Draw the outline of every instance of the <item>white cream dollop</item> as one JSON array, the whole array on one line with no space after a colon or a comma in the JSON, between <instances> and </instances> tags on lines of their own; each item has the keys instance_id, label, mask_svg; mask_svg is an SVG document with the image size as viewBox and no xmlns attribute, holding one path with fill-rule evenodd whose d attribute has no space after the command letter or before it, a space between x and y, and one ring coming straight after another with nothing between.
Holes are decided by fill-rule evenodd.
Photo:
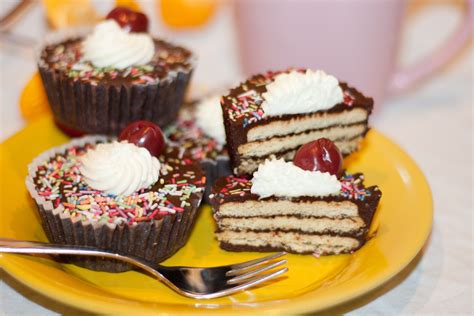
<instances>
[{"instance_id":1,"label":"white cream dollop","mask_svg":"<svg viewBox=\"0 0 474 316\"><path fill-rule=\"evenodd\" d=\"M131 66L144 65L150 62L155 53L155 49L153 39L147 33L129 33L122 29L116 21L112 20L105 20L95 26L94 31L83 41L82 45L83 59L91 62L95 67L112 67L116 69L124 69Z\"/></svg>"},{"instance_id":2,"label":"white cream dollop","mask_svg":"<svg viewBox=\"0 0 474 316\"><path fill-rule=\"evenodd\" d=\"M224 145L226 142L226 136L224 126L222 110L220 103L221 97L218 95L214 95L204 99L197 104L196 111L196 125L207 135L211 137L217 141L220 145Z\"/></svg>"},{"instance_id":3,"label":"white cream dollop","mask_svg":"<svg viewBox=\"0 0 474 316\"><path fill-rule=\"evenodd\" d=\"M89 150L81 159L80 171L86 183L93 189L103 191L109 194L120 195L129 195L137 191L148 187L156 182L159 178L161 165L158 159L150 154L148 150L125 141L121 142L115 142L98 144L95 149Z\"/></svg>"},{"instance_id":4,"label":"white cream dollop","mask_svg":"<svg viewBox=\"0 0 474 316\"><path fill-rule=\"evenodd\" d=\"M341 184L336 176L318 171L310 171L304 170L296 166L291 162L286 162L282 159L274 159L272 160L267 160L259 166L258 170L253 175L251 193L256 194L263 198L271 196L282 197L318 196L338 195L341 189Z\"/></svg>"},{"instance_id":5,"label":"white cream dollop","mask_svg":"<svg viewBox=\"0 0 474 316\"><path fill-rule=\"evenodd\" d=\"M264 112L264 116L276 116L286 114L308 113L328 109L339 103L343 102L343 93L338 81L334 76L328 75L323 71L319 70L315 71L309 69L304 73L293 71L275 76L274 81L266 86L266 92L262 94L264 100L262 104L262 108Z\"/></svg>"}]
</instances>

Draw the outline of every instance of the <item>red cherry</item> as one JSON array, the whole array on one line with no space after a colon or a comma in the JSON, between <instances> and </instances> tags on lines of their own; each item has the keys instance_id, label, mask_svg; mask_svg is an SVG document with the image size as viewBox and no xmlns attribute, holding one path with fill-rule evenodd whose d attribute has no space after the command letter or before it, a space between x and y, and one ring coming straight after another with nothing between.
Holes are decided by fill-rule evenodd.
<instances>
[{"instance_id":1,"label":"red cherry","mask_svg":"<svg viewBox=\"0 0 474 316\"><path fill-rule=\"evenodd\" d=\"M327 172L338 177L342 175L342 164L343 158L337 146L330 140L326 138L321 138L308 143L299 148L294 157L293 164L305 170L314 171Z\"/></svg>"},{"instance_id":2,"label":"red cherry","mask_svg":"<svg viewBox=\"0 0 474 316\"><path fill-rule=\"evenodd\" d=\"M122 130L119 136L119 141L125 140L138 146L146 148L153 156L158 157L163 150L165 146L165 142L163 134L161 130L157 125L153 123L148 121L143 120L141 121L137 121L130 124Z\"/></svg>"},{"instance_id":3,"label":"red cherry","mask_svg":"<svg viewBox=\"0 0 474 316\"><path fill-rule=\"evenodd\" d=\"M132 32L148 32L148 19L145 14L130 9L125 7L117 7L110 11L106 17L106 19L112 19L116 21L121 27L127 31Z\"/></svg>"}]
</instances>

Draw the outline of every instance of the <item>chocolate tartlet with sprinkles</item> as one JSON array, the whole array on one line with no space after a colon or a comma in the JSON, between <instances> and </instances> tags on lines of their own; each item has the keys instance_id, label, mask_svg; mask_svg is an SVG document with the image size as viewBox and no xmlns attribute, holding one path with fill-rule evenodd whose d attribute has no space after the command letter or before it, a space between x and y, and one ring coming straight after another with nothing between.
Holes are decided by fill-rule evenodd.
<instances>
[{"instance_id":1,"label":"chocolate tartlet with sprinkles","mask_svg":"<svg viewBox=\"0 0 474 316\"><path fill-rule=\"evenodd\" d=\"M207 183L203 201L208 203L208 196L215 180L220 177L226 176L231 174L228 156L225 143L225 134L220 103L221 96L217 95L212 95L196 102L188 103L184 104L179 113L177 121L163 131L170 141L177 145L195 160L200 161L203 168L206 174Z\"/></svg>"},{"instance_id":2,"label":"chocolate tartlet with sprinkles","mask_svg":"<svg viewBox=\"0 0 474 316\"><path fill-rule=\"evenodd\" d=\"M254 76L230 91L222 100L222 106L230 160L233 173L237 175L251 175L263 161L272 155L291 161L298 147L312 140L323 137L328 138L335 142L345 156L357 150L368 129L368 120L373 108L373 100L363 95L355 89L320 70L290 70L271 72Z\"/></svg>"},{"instance_id":3,"label":"chocolate tartlet with sprinkles","mask_svg":"<svg viewBox=\"0 0 474 316\"><path fill-rule=\"evenodd\" d=\"M231 176L219 179L214 186L211 201L217 226L216 235L222 249L233 251L284 251L299 254L329 255L353 252L363 246L367 240L370 226L382 193L376 186L366 187L363 182L365 177L360 173L354 174L342 173L342 158L333 143L326 139L321 139L299 148L294 163L278 159L267 160L259 166L252 179Z\"/></svg>"},{"instance_id":4,"label":"chocolate tartlet with sprinkles","mask_svg":"<svg viewBox=\"0 0 474 316\"><path fill-rule=\"evenodd\" d=\"M73 136L85 134L99 134L116 135L128 124L137 120L148 120L163 127L175 120L184 97L194 66L194 57L190 51L162 40L153 38L143 29L129 29L121 27L114 19L108 19L97 24L93 30L73 30L59 31L50 35L39 55L38 67L56 123L64 131Z\"/></svg>"},{"instance_id":5,"label":"chocolate tartlet with sprinkles","mask_svg":"<svg viewBox=\"0 0 474 316\"><path fill-rule=\"evenodd\" d=\"M54 243L92 246L126 255L131 255L156 263L169 257L185 244L189 236L205 188L205 177L198 163L180 156L180 149L168 145L155 157L146 149L126 141L113 141L101 136L87 136L76 139L65 145L50 150L40 155L30 164L26 184L30 194L36 202L43 227L49 240ZM70 262L94 270L113 272L130 271L131 265L110 259L87 257L71 257Z\"/></svg>"}]
</instances>

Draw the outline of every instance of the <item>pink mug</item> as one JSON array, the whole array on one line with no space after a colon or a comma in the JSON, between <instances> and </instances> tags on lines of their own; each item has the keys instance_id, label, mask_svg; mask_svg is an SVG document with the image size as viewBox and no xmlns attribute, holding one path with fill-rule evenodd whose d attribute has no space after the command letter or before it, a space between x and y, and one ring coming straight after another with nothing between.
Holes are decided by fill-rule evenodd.
<instances>
[{"instance_id":1,"label":"pink mug","mask_svg":"<svg viewBox=\"0 0 474 316\"><path fill-rule=\"evenodd\" d=\"M242 67L245 74L249 75L268 70L273 70L291 67L305 67L324 70L349 83L375 99L375 104L380 104L387 92L391 93L405 88L418 81L449 60L471 36L474 18L474 0L468 0L468 8L466 16L458 29L444 45L420 63L406 69L396 70L398 45L402 22L407 1L399 0L254 0L234 0Z\"/></svg>"}]
</instances>

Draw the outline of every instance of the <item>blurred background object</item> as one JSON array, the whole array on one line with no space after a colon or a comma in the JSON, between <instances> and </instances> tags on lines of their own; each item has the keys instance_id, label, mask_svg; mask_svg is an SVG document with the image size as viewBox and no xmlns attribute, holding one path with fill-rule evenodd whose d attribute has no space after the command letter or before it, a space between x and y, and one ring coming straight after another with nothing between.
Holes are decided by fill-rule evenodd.
<instances>
[{"instance_id":1,"label":"blurred background object","mask_svg":"<svg viewBox=\"0 0 474 316\"><path fill-rule=\"evenodd\" d=\"M271 69L282 69L289 66L306 68L321 69L361 89L367 95L374 97L376 105L382 103L386 93L406 89L450 60L471 36L474 18L474 1L466 1L465 17L451 37L439 48L412 66L402 70L398 69L398 52L403 19L406 11L407 1L397 0L373 1L338 1L322 0L316 1L294 0L261 0L257 1L247 0L236 0L235 5L236 21L240 55L243 71L247 75L258 73ZM417 11L422 9L423 3L417 3Z\"/></svg>"},{"instance_id":2,"label":"blurred background object","mask_svg":"<svg viewBox=\"0 0 474 316\"><path fill-rule=\"evenodd\" d=\"M160 0L160 10L163 21L168 26L174 28L188 28L199 27L205 24L213 15L215 13L218 0Z\"/></svg>"},{"instance_id":3,"label":"blurred background object","mask_svg":"<svg viewBox=\"0 0 474 316\"><path fill-rule=\"evenodd\" d=\"M377 108L384 102L387 92L413 85L433 70L452 58L472 32L472 0L458 0L436 2L425 0L348 1L272 0L109 0L8 0L1 3L2 26L0 37L3 48L16 50L15 54L30 59L34 58L33 49L38 46L47 32L55 29L94 23L103 18L114 6L122 6L143 11L150 18L150 33L188 47L199 57L188 97L192 99L232 86L250 74L273 69L286 68L290 66L320 68L361 89L365 94L374 96ZM415 26L413 33L406 30L421 21L436 8L461 17L453 23L441 17L437 23L446 27L434 32L431 24L417 33L416 39L402 41L420 28ZM416 58L407 63L401 52L400 42L412 42L410 49L402 49ZM438 36L427 36L432 31ZM35 28L25 27L34 23Z\"/></svg>"},{"instance_id":4,"label":"blurred background object","mask_svg":"<svg viewBox=\"0 0 474 316\"><path fill-rule=\"evenodd\" d=\"M43 3L48 23L54 29L77 26L94 23L100 20L101 18L93 6L91 0L76 0L72 1L56 0L43 0Z\"/></svg>"},{"instance_id":5,"label":"blurred background object","mask_svg":"<svg viewBox=\"0 0 474 316\"><path fill-rule=\"evenodd\" d=\"M35 75L29 81L24 88L22 92L20 97L19 102L20 111L22 116L27 122L31 122L45 114L49 114L51 111L48 102L46 94L39 73L35 73Z\"/></svg>"}]
</instances>

